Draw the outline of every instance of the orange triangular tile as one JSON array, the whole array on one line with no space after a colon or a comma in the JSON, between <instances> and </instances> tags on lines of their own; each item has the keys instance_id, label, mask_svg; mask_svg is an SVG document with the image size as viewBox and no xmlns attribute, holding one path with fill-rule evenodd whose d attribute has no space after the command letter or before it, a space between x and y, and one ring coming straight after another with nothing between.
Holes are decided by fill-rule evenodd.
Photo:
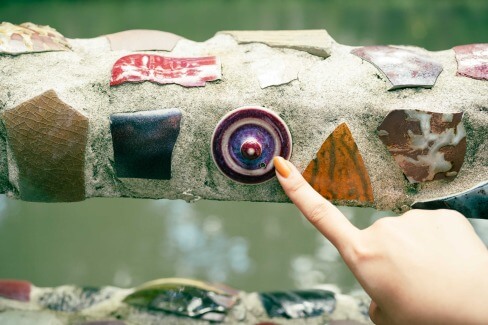
<instances>
[{"instance_id":1,"label":"orange triangular tile","mask_svg":"<svg viewBox=\"0 0 488 325\"><path fill-rule=\"evenodd\" d=\"M349 129L345 123L341 123L325 141L318 152L316 158L311 161L303 173L304 178L309 182L316 191L329 200L342 200L354 201L361 203L373 203L374 199L370 179L361 155Z\"/></svg>"}]
</instances>

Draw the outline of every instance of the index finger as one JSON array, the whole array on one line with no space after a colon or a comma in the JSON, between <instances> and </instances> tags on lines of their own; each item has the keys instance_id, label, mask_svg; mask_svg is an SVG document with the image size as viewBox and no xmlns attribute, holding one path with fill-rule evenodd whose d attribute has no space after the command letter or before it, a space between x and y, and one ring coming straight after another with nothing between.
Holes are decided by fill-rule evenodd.
<instances>
[{"instance_id":1,"label":"index finger","mask_svg":"<svg viewBox=\"0 0 488 325\"><path fill-rule=\"evenodd\" d=\"M314 190L302 176L293 164L280 157L275 157L274 162L277 172L277 177L281 185L288 196L303 214L326 238L330 240L343 256L347 247L350 247L349 243L358 236L359 229L352 225L346 217L331 203ZM281 174L280 171L288 167L290 171L287 176Z\"/></svg>"}]
</instances>

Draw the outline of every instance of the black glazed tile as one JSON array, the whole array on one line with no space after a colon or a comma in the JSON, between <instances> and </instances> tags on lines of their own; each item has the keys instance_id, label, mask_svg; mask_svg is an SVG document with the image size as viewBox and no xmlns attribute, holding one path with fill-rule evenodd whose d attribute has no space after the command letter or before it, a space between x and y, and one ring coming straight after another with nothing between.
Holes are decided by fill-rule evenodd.
<instances>
[{"instance_id":1,"label":"black glazed tile","mask_svg":"<svg viewBox=\"0 0 488 325\"><path fill-rule=\"evenodd\" d=\"M179 134L181 117L181 112L177 109L163 109L159 110L146 111L131 113L122 113L112 114L110 118L112 138L114 153L116 176L122 178L135 178L169 180L171 177L171 162L173 149Z\"/></svg>"},{"instance_id":2,"label":"black glazed tile","mask_svg":"<svg viewBox=\"0 0 488 325\"><path fill-rule=\"evenodd\" d=\"M469 218L488 219L488 181L464 192L441 198L429 201L419 202L415 202L411 207L415 209L426 209L430 210L441 209L450 209L458 211L466 217Z\"/></svg>"}]
</instances>

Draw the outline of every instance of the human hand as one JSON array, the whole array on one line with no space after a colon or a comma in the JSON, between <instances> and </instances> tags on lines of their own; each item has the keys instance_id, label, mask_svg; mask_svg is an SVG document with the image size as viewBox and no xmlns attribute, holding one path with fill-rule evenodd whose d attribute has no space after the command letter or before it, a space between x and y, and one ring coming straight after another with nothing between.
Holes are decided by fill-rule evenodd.
<instances>
[{"instance_id":1,"label":"human hand","mask_svg":"<svg viewBox=\"0 0 488 325\"><path fill-rule=\"evenodd\" d=\"M286 193L305 216L338 250L344 260L364 289L372 299L369 313L374 324L488 324L488 250L476 234L468 221L458 212L447 210L412 210L399 217L389 217L380 219L368 228L360 230L350 223L346 217L333 205L314 190L291 163L280 157L275 157L274 161L278 179Z\"/></svg>"}]
</instances>

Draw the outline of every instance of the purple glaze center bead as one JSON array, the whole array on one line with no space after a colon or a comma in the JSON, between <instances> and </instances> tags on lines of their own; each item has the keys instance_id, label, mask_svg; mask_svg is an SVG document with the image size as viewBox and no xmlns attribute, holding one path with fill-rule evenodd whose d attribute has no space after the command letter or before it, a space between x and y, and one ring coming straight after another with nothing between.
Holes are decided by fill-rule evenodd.
<instances>
[{"instance_id":1,"label":"purple glaze center bead","mask_svg":"<svg viewBox=\"0 0 488 325\"><path fill-rule=\"evenodd\" d=\"M243 157L249 160L253 160L259 158L261 155L262 149L260 144L257 140L253 138L249 138L242 144L241 149L241 153Z\"/></svg>"},{"instance_id":2,"label":"purple glaze center bead","mask_svg":"<svg viewBox=\"0 0 488 325\"><path fill-rule=\"evenodd\" d=\"M226 114L217 125L212 138L212 156L217 166L222 173L235 181L246 184L257 184L267 181L275 176L274 169L272 162L273 157L278 155L287 159L291 157L292 142L291 135L284 121L275 113L268 109L260 107L241 107Z\"/></svg>"}]
</instances>

